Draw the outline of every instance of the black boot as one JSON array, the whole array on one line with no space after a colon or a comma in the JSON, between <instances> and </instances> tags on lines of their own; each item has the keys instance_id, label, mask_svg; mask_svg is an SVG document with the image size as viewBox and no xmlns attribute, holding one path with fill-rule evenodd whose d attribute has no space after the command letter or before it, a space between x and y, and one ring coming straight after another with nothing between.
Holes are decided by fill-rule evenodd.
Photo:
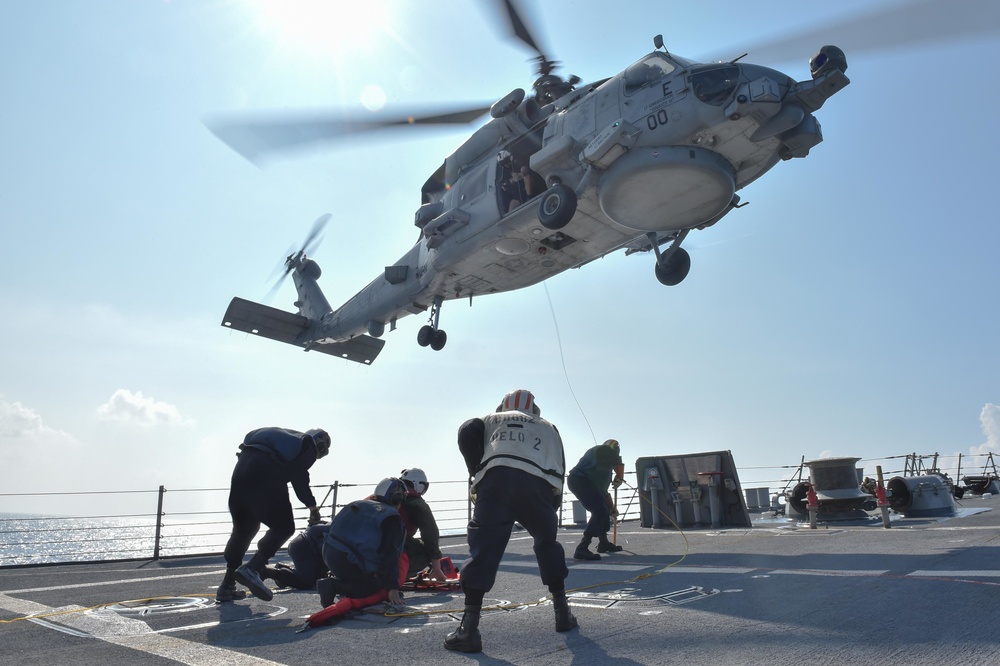
<instances>
[{"instance_id":1,"label":"black boot","mask_svg":"<svg viewBox=\"0 0 1000 666\"><path fill-rule=\"evenodd\" d=\"M245 564L236 569L235 574L236 581L249 588L252 594L256 597L266 601L271 601L273 597L273 593L262 580L258 571L250 566L250 564Z\"/></svg>"},{"instance_id":2,"label":"black boot","mask_svg":"<svg viewBox=\"0 0 1000 666\"><path fill-rule=\"evenodd\" d=\"M557 632L567 632L578 626L578 621L570 610L566 596L565 591L553 592L553 605L555 612L555 623Z\"/></svg>"},{"instance_id":3,"label":"black boot","mask_svg":"<svg viewBox=\"0 0 1000 666\"><path fill-rule=\"evenodd\" d=\"M574 559L581 560L599 560L602 558L596 553L589 551L589 547L592 537L587 537L585 536L577 547L574 553Z\"/></svg>"},{"instance_id":4,"label":"black boot","mask_svg":"<svg viewBox=\"0 0 1000 666\"><path fill-rule=\"evenodd\" d=\"M235 570L231 569L227 569L221 585L217 588L216 601L221 603L244 599L247 595L246 591L237 589L236 584Z\"/></svg>"},{"instance_id":5,"label":"black boot","mask_svg":"<svg viewBox=\"0 0 1000 666\"><path fill-rule=\"evenodd\" d=\"M284 588L297 588L294 574L290 571L286 569L277 567L265 567L261 572L261 578L265 580L269 579L274 580L279 587Z\"/></svg>"},{"instance_id":6,"label":"black boot","mask_svg":"<svg viewBox=\"0 0 1000 666\"><path fill-rule=\"evenodd\" d=\"M597 546L597 552L602 553L619 552L623 550L623 547L620 545L616 545L606 538L602 539Z\"/></svg>"},{"instance_id":7,"label":"black boot","mask_svg":"<svg viewBox=\"0 0 1000 666\"><path fill-rule=\"evenodd\" d=\"M466 606L459 628L447 635L444 645L446 649L470 653L482 652L482 644L481 635L478 628L481 612L481 607L467 606Z\"/></svg>"},{"instance_id":8,"label":"black boot","mask_svg":"<svg viewBox=\"0 0 1000 666\"><path fill-rule=\"evenodd\" d=\"M335 603L337 595L344 595L344 590L340 581L333 577L325 577L317 580L316 586L319 594L321 605L325 608Z\"/></svg>"}]
</instances>

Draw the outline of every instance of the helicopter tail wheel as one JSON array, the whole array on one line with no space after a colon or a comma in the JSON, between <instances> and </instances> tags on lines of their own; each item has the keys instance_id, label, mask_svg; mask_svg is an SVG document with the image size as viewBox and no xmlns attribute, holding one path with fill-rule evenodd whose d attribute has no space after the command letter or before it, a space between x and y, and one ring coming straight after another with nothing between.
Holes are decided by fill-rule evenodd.
<instances>
[{"instance_id":1,"label":"helicopter tail wheel","mask_svg":"<svg viewBox=\"0 0 1000 666\"><path fill-rule=\"evenodd\" d=\"M440 351L445 345L447 341L447 335L445 331L440 329L435 331L431 340L430 343L431 348L435 351Z\"/></svg>"},{"instance_id":2,"label":"helicopter tail wheel","mask_svg":"<svg viewBox=\"0 0 1000 666\"><path fill-rule=\"evenodd\" d=\"M549 230L556 230L563 228L573 217L577 208L577 197L575 191L561 182L554 185L544 193L540 202L538 215L540 223Z\"/></svg>"},{"instance_id":3,"label":"helicopter tail wheel","mask_svg":"<svg viewBox=\"0 0 1000 666\"><path fill-rule=\"evenodd\" d=\"M683 248L677 247L666 260L655 265L655 273L658 280L661 284L668 286L675 286L685 279L690 269L691 263L690 254Z\"/></svg>"},{"instance_id":4,"label":"helicopter tail wheel","mask_svg":"<svg viewBox=\"0 0 1000 666\"><path fill-rule=\"evenodd\" d=\"M417 336L417 342L421 347L425 347L431 345L436 336L435 335L435 330L429 325L425 325L419 329Z\"/></svg>"}]
</instances>

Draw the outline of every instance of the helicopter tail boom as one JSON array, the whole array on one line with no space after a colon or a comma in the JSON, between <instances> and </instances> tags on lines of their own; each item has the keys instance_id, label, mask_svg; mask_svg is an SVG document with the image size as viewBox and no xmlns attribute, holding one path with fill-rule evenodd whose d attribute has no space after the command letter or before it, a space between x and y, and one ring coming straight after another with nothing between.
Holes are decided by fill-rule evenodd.
<instances>
[{"instance_id":1,"label":"helicopter tail boom","mask_svg":"<svg viewBox=\"0 0 1000 666\"><path fill-rule=\"evenodd\" d=\"M306 351L317 351L364 364L371 364L381 351L386 342L366 335L360 335L341 342L326 342L302 338L309 325L309 321L306 317L274 308L234 296L224 316L222 325L230 329L261 336L273 340L301 347Z\"/></svg>"}]
</instances>

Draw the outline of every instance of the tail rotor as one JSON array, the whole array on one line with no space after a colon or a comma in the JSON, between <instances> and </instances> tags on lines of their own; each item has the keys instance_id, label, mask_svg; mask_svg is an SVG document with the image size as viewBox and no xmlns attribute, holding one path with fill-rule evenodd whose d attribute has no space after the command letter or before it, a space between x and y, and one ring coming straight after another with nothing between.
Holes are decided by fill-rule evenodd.
<instances>
[{"instance_id":1,"label":"tail rotor","mask_svg":"<svg viewBox=\"0 0 1000 666\"><path fill-rule=\"evenodd\" d=\"M305 258L316 250L322 241L322 231L332 216L329 212L318 218L313 224L302 245L298 251L294 251L294 246L290 247L287 255L283 262L271 274L281 271L281 274L271 288L267 295L267 302L271 299L281 286L286 278L293 270L301 265Z\"/></svg>"}]
</instances>

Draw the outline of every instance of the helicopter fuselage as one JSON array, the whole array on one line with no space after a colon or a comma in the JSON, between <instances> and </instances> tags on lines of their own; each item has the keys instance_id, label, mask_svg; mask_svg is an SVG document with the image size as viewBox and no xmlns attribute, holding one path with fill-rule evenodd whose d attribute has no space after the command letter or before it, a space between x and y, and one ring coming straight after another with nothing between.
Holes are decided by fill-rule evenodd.
<instances>
[{"instance_id":1,"label":"helicopter fuselage","mask_svg":"<svg viewBox=\"0 0 1000 666\"><path fill-rule=\"evenodd\" d=\"M680 244L691 230L711 226L739 205L738 192L781 161L804 156L823 139L814 111L848 83L844 54L834 47L824 47L811 63L813 80L799 82L773 69L739 62L699 64L656 50L615 76L570 91L544 105L518 88L492 106L491 119L468 138L425 183L415 222L421 233L415 246L335 311L331 309L318 285L319 267L302 252L287 260L299 295L297 316L235 298L224 325L369 364L382 348L380 337L402 317L430 310L430 322L418 332L418 342L440 350L447 338L437 324L443 301L521 289L619 250L655 252L657 277L663 284L675 285L685 278L691 260Z\"/></svg>"},{"instance_id":2,"label":"helicopter fuselage","mask_svg":"<svg viewBox=\"0 0 1000 666\"><path fill-rule=\"evenodd\" d=\"M336 341L362 333L378 336L401 316L428 310L435 302L520 289L623 248L635 250L652 249L651 233L659 244L681 232L714 224L739 203L736 193L785 158L804 157L823 137L812 112L848 82L841 70L832 69L802 84L775 70L755 65L726 63L700 65L656 50L620 74L570 93L545 108L515 92L500 102L499 112L455 151L423 188L424 203L415 218L422 234L415 247L339 309L325 315L317 333ZM537 204L545 188L560 182L574 189L579 201L571 221L563 229L551 230L540 222ZM514 195L504 186L525 165L535 190L522 184Z\"/></svg>"}]
</instances>

